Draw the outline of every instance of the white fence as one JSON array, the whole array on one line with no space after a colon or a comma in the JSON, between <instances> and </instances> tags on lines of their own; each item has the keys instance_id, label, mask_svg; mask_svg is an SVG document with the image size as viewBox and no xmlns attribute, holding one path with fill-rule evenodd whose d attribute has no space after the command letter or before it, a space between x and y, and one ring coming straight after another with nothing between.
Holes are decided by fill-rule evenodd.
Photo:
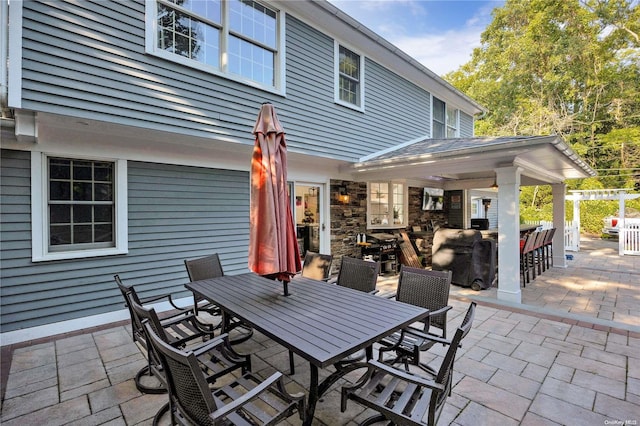
<instances>
[{"instance_id":1,"label":"white fence","mask_svg":"<svg viewBox=\"0 0 640 426\"><path fill-rule=\"evenodd\" d=\"M619 239L621 255L640 255L640 219L625 219L625 227L620 230Z\"/></svg>"},{"instance_id":2,"label":"white fence","mask_svg":"<svg viewBox=\"0 0 640 426\"><path fill-rule=\"evenodd\" d=\"M579 230L577 224L573 221L565 221L565 228L564 243L566 251L579 251L580 243L580 237ZM548 229L553 228L553 222L549 221L525 221L525 224L532 225L539 225L541 229Z\"/></svg>"}]
</instances>

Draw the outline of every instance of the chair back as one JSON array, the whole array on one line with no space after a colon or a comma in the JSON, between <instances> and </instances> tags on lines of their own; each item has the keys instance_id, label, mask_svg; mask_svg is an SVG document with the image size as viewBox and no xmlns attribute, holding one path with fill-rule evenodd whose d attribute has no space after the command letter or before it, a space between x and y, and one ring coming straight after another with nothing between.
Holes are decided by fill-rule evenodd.
<instances>
[{"instance_id":1,"label":"chair back","mask_svg":"<svg viewBox=\"0 0 640 426\"><path fill-rule=\"evenodd\" d=\"M125 301L125 304L129 311L131 319L132 333L134 342L137 341L141 343L146 349L146 341L142 327L142 325L134 311L132 306L134 302L141 306L140 300L133 286L128 286L124 284L118 275L114 275L114 278L122 294Z\"/></svg>"},{"instance_id":2,"label":"chair back","mask_svg":"<svg viewBox=\"0 0 640 426\"><path fill-rule=\"evenodd\" d=\"M337 280L337 285L369 293L375 291L380 266L378 262L372 262L350 257L343 256L341 260L341 266Z\"/></svg>"},{"instance_id":3,"label":"chair back","mask_svg":"<svg viewBox=\"0 0 640 426\"><path fill-rule=\"evenodd\" d=\"M328 254L321 254L309 251L306 251L302 269L302 276L307 278L325 281L329 278L332 261L332 255Z\"/></svg>"},{"instance_id":4,"label":"chair back","mask_svg":"<svg viewBox=\"0 0 640 426\"><path fill-rule=\"evenodd\" d=\"M200 258L184 261L189 278L191 282L207 279L220 277L224 275L222 267L218 254L214 252L214 254Z\"/></svg>"},{"instance_id":5,"label":"chair back","mask_svg":"<svg viewBox=\"0 0 640 426\"><path fill-rule=\"evenodd\" d=\"M184 352L174 348L162 340L154 331L148 322L144 322L144 328L150 343L161 362L164 370L170 399L180 412L191 424L206 425L215 424L210 416L217 408L216 404L208 385L198 364L197 358L193 352Z\"/></svg>"},{"instance_id":6,"label":"chair back","mask_svg":"<svg viewBox=\"0 0 640 426\"><path fill-rule=\"evenodd\" d=\"M534 245L534 249L539 249L544 245L545 237L547 233L547 230L543 230L535 233L536 236Z\"/></svg>"},{"instance_id":7,"label":"chair back","mask_svg":"<svg viewBox=\"0 0 640 426\"><path fill-rule=\"evenodd\" d=\"M547 230L547 234L545 236L544 245L548 245L552 244L552 242L556 229L557 228L551 228Z\"/></svg>"},{"instance_id":8,"label":"chair back","mask_svg":"<svg viewBox=\"0 0 640 426\"><path fill-rule=\"evenodd\" d=\"M537 232L531 232L525 236L525 242L522 250L522 254L527 254L534 250L537 237Z\"/></svg>"},{"instance_id":9,"label":"chair back","mask_svg":"<svg viewBox=\"0 0 640 426\"><path fill-rule=\"evenodd\" d=\"M154 331L156 335L160 337L165 342L169 343L169 340L166 334L165 330L160 321L154 308L146 308L141 305L132 299L131 301L132 308L137 320L140 324L148 323ZM146 333L145 338L146 340Z\"/></svg>"},{"instance_id":10,"label":"chair back","mask_svg":"<svg viewBox=\"0 0 640 426\"><path fill-rule=\"evenodd\" d=\"M460 346L462 340L470 331L475 314L476 303L472 302L469 307L461 325L458 327L445 355L444 359L435 377L435 382L444 386L444 389L451 389L451 384L453 367L457 350ZM432 392L429 410L429 424L435 424L435 419L437 419L444 405L447 395L447 391L442 392Z\"/></svg>"},{"instance_id":11,"label":"chair back","mask_svg":"<svg viewBox=\"0 0 640 426\"><path fill-rule=\"evenodd\" d=\"M408 267L404 265L401 268L397 291L396 300L435 311L448 305L449 295L452 275L452 271L437 271ZM429 316L430 324L444 330L446 329L446 314Z\"/></svg>"}]
</instances>

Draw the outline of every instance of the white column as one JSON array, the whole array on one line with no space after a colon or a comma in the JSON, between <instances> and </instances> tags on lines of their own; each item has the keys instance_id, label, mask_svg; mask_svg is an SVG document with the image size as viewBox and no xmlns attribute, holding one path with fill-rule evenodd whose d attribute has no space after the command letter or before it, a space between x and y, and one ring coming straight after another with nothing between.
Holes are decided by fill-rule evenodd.
<instances>
[{"instance_id":1,"label":"white column","mask_svg":"<svg viewBox=\"0 0 640 426\"><path fill-rule=\"evenodd\" d=\"M519 202L520 176L522 171L519 167L505 167L496 169L496 181L498 185L498 285L497 299L521 304L520 273L520 258L519 237L520 233Z\"/></svg>"},{"instance_id":2,"label":"white column","mask_svg":"<svg viewBox=\"0 0 640 426\"><path fill-rule=\"evenodd\" d=\"M553 251L553 263L554 267L566 267L565 244L565 225L566 221L565 206L566 183L551 184L553 203L552 209L553 217L553 225L556 229L552 243ZM580 219L579 198L574 201L574 221L578 227L577 238L579 239ZM577 203L578 208L575 207ZM575 196L578 197L577 193Z\"/></svg>"}]
</instances>

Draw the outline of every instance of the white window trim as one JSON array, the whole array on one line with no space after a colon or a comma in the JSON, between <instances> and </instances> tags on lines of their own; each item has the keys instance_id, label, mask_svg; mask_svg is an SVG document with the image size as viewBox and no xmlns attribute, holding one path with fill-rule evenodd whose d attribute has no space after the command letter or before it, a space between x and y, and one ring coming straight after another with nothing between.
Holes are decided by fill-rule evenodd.
<instances>
[{"instance_id":1,"label":"white window trim","mask_svg":"<svg viewBox=\"0 0 640 426\"><path fill-rule=\"evenodd\" d=\"M370 211L371 207L370 184L372 182L367 182L367 201L366 222L367 220L366 229L402 229L407 227L409 222L408 213L408 186L407 182L394 180L388 181L382 179L380 180L371 181L377 183L384 182L391 186L391 184L403 185L403 200L404 218L404 222L400 224L395 224L391 222L387 224L373 225L371 223ZM391 193L392 195L391 187L389 187L389 204L391 201ZM393 209L389 206L391 211Z\"/></svg>"},{"instance_id":2,"label":"white window trim","mask_svg":"<svg viewBox=\"0 0 640 426\"><path fill-rule=\"evenodd\" d=\"M209 65L168 52L160 49L156 49L156 30L157 0L147 0L145 3L145 53L176 63L193 68L233 81L278 95L285 96L286 92L285 63L285 18L286 14L270 5L264 5L277 13L277 48L276 59L274 65L274 86L267 86L241 76L223 71ZM221 60L227 56L225 51ZM227 13L225 9L222 13ZM227 37L223 33L222 37ZM226 5L222 6L226 9Z\"/></svg>"},{"instance_id":3,"label":"white window trim","mask_svg":"<svg viewBox=\"0 0 640 426\"><path fill-rule=\"evenodd\" d=\"M334 40L334 103L362 112L365 112L365 86L364 80L365 72L365 57L362 53L348 45ZM359 67L360 72L359 81L360 81L359 90L360 105L357 105L341 100L339 90L340 85L339 56L339 51L340 45L358 55L360 60Z\"/></svg>"},{"instance_id":4,"label":"white window trim","mask_svg":"<svg viewBox=\"0 0 640 426\"><path fill-rule=\"evenodd\" d=\"M432 94L430 94L430 124L431 122L430 131L430 138L433 139L433 130L434 114L433 103L434 97L444 103L445 108L444 127L444 138L447 139L447 132L449 127L447 117L448 119L448 109L450 106L447 101ZM456 116L456 120L455 137L460 137L460 114L461 110L458 108L450 107L454 109Z\"/></svg>"},{"instance_id":5,"label":"white window trim","mask_svg":"<svg viewBox=\"0 0 640 426\"><path fill-rule=\"evenodd\" d=\"M116 242L115 247L97 249L75 250L56 252L48 252L49 231L47 200L48 177L47 170L47 160L48 156L88 159L88 157L53 154L31 151L31 178L32 186L31 190L32 222L32 261L36 262L104 256L128 253L127 161L123 160L99 158L89 158L93 160L111 161L115 163L115 189L114 200L116 205L115 222L115 234Z\"/></svg>"}]
</instances>

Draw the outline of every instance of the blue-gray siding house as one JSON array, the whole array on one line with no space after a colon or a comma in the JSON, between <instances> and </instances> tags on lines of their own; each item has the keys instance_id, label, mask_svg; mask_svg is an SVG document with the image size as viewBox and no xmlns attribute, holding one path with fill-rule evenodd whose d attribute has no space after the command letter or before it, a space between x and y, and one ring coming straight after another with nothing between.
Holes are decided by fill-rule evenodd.
<instances>
[{"instance_id":1,"label":"blue-gray siding house","mask_svg":"<svg viewBox=\"0 0 640 426\"><path fill-rule=\"evenodd\" d=\"M408 187L433 186L442 180L392 174L383 179L361 178L354 165L363 159L424 139L429 139L472 138L474 118L483 108L422 65L326 1L278 1L226 0L202 2L158 0L113 1L109 0L1 1L3 37L2 62L2 129L0 173L0 333L5 344L128 318L112 275L118 274L146 296L172 291L188 298L183 260L219 252L226 274L246 272L249 211L249 169L253 139L251 133L261 102L273 102L286 132L289 156L288 172L296 208L317 207L314 220L320 251L331 252L336 229L330 225L335 182L381 185L402 195L383 208L404 210L391 226L408 227ZM363 207L373 218L380 205L368 199ZM378 228L375 217L362 224L362 230Z\"/></svg>"}]
</instances>

